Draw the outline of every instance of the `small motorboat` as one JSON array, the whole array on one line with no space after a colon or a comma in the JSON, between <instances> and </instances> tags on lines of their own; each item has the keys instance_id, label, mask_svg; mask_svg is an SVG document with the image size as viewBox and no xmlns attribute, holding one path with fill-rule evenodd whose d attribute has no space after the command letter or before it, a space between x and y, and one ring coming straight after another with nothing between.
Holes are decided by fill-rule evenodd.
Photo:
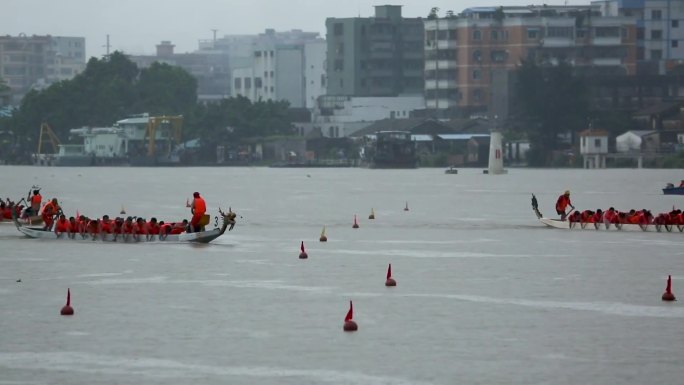
<instances>
[{"instance_id":1,"label":"small motorboat","mask_svg":"<svg viewBox=\"0 0 684 385\"><path fill-rule=\"evenodd\" d=\"M458 174L458 170L452 166L450 166L446 171L445 169L445 174Z\"/></svg>"},{"instance_id":2,"label":"small motorboat","mask_svg":"<svg viewBox=\"0 0 684 385\"><path fill-rule=\"evenodd\" d=\"M665 188L662 189L664 195L684 195L684 187L681 183L679 187L675 187L672 183L668 183Z\"/></svg>"}]
</instances>

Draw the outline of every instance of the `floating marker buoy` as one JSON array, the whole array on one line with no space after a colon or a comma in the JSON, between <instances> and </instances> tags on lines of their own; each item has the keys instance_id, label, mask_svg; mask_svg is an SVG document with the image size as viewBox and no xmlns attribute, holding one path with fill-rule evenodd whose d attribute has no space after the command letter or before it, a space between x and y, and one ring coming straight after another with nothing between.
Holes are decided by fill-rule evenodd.
<instances>
[{"instance_id":1,"label":"floating marker buoy","mask_svg":"<svg viewBox=\"0 0 684 385\"><path fill-rule=\"evenodd\" d=\"M406 201L406 204L404 210L405 211L409 211L408 203Z\"/></svg>"},{"instance_id":2,"label":"floating marker buoy","mask_svg":"<svg viewBox=\"0 0 684 385\"><path fill-rule=\"evenodd\" d=\"M392 275L391 270L391 265L390 263L388 267L386 279L385 286L390 287L392 287L396 286L396 281L390 276Z\"/></svg>"},{"instance_id":3,"label":"floating marker buoy","mask_svg":"<svg viewBox=\"0 0 684 385\"><path fill-rule=\"evenodd\" d=\"M373 220L371 219L375 219L374 211L375 210L371 209L371 213L368 218L368 219Z\"/></svg>"},{"instance_id":4,"label":"floating marker buoy","mask_svg":"<svg viewBox=\"0 0 684 385\"><path fill-rule=\"evenodd\" d=\"M121 215L125 215L126 213L124 206L122 205L120 212Z\"/></svg>"},{"instance_id":5,"label":"floating marker buoy","mask_svg":"<svg viewBox=\"0 0 684 385\"><path fill-rule=\"evenodd\" d=\"M70 289L68 289L66 305L61 308L60 314L64 316L69 316L74 314L74 309L71 307L70 302Z\"/></svg>"},{"instance_id":6,"label":"floating marker buoy","mask_svg":"<svg viewBox=\"0 0 684 385\"><path fill-rule=\"evenodd\" d=\"M663 301L676 301L676 298L672 292L671 287L671 275L668 275L668 278L666 287L666 291L663 293L662 298Z\"/></svg>"},{"instance_id":7,"label":"floating marker buoy","mask_svg":"<svg viewBox=\"0 0 684 385\"><path fill-rule=\"evenodd\" d=\"M357 229L355 228L359 228L359 226L357 221L357 217L358 216L354 215L354 222L352 228Z\"/></svg>"},{"instance_id":8,"label":"floating marker buoy","mask_svg":"<svg viewBox=\"0 0 684 385\"><path fill-rule=\"evenodd\" d=\"M302 240L300 248L301 251L299 255L299 259L307 259L308 257L307 253L305 251L304 245Z\"/></svg>"},{"instance_id":9,"label":"floating marker buoy","mask_svg":"<svg viewBox=\"0 0 684 385\"><path fill-rule=\"evenodd\" d=\"M351 299L350 302L350 307L345 317L343 328L345 332L357 331L358 330L358 326L356 322L352 320L353 316L353 307Z\"/></svg>"},{"instance_id":10,"label":"floating marker buoy","mask_svg":"<svg viewBox=\"0 0 684 385\"><path fill-rule=\"evenodd\" d=\"M319 239L320 242L327 242L327 237L325 233L325 231L326 229L324 225Z\"/></svg>"}]
</instances>

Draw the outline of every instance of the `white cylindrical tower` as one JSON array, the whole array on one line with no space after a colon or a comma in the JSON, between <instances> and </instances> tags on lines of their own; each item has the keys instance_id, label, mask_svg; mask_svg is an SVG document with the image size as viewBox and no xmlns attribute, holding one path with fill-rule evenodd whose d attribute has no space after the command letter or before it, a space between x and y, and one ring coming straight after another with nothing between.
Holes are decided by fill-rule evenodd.
<instances>
[{"instance_id":1,"label":"white cylindrical tower","mask_svg":"<svg viewBox=\"0 0 684 385\"><path fill-rule=\"evenodd\" d=\"M503 167L503 156L502 137L502 133L496 130L492 130L490 136L489 160L488 167L488 174L493 175L501 174L505 174L506 172Z\"/></svg>"}]
</instances>

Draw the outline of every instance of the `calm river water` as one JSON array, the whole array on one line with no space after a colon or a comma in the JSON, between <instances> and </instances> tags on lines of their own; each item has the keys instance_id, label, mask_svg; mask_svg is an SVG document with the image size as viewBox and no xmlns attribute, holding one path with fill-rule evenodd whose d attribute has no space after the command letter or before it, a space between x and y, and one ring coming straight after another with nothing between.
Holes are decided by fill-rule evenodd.
<instances>
[{"instance_id":1,"label":"calm river water","mask_svg":"<svg viewBox=\"0 0 684 385\"><path fill-rule=\"evenodd\" d=\"M442 169L397 170L226 168L46 168L2 166L1 196L20 197L34 184L41 185L44 198L59 197L67 214L116 215L124 206L128 214L174 220L189 216L184 202L197 190L206 198L210 213L229 206L241 216L235 229L210 245L164 244L114 244L43 241L24 238L10 225L0 225L0 384L555 384L679 384L684 376L684 307L680 304L660 301L668 273L672 275L674 294L684 296L684 233L613 233L548 229L539 224L530 208L530 193L537 194L542 212L551 216L556 197L569 188L576 208L649 208L656 212L684 206L684 196L662 196L661 187L684 178L682 170L548 170L509 169L509 175L489 176L473 169L447 176ZM345 334L341 327L351 299L359 331ZM59 316L69 287L76 315ZM383 284L389 262L399 286L387 289ZM298 260L300 242L304 241L310 259ZM317 242L324 225L329 242ZM361 228L351 229L356 214ZM366 219L373 208L376 220Z\"/></svg>"}]
</instances>

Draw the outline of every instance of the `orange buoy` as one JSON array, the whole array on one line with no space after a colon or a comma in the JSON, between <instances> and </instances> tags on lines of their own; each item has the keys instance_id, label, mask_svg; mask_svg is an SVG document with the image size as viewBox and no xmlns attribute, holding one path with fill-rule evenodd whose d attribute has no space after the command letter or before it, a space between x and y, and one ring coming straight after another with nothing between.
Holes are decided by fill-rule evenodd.
<instances>
[{"instance_id":1,"label":"orange buoy","mask_svg":"<svg viewBox=\"0 0 684 385\"><path fill-rule=\"evenodd\" d=\"M371 213L368 218L369 219L371 220L375 219L375 216L373 208L371 209Z\"/></svg>"},{"instance_id":2,"label":"orange buoy","mask_svg":"<svg viewBox=\"0 0 684 385\"><path fill-rule=\"evenodd\" d=\"M671 275L668 275L668 278L666 287L666 291L663 293L662 298L663 301L676 301L676 297L674 295L671 290Z\"/></svg>"},{"instance_id":3,"label":"orange buoy","mask_svg":"<svg viewBox=\"0 0 684 385\"><path fill-rule=\"evenodd\" d=\"M408 203L406 201L406 204L404 210L405 211L409 211Z\"/></svg>"},{"instance_id":4,"label":"orange buoy","mask_svg":"<svg viewBox=\"0 0 684 385\"><path fill-rule=\"evenodd\" d=\"M308 254L305 251L304 245L302 240L300 248L301 251L299 255L299 259L306 259L308 258Z\"/></svg>"},{"instance_id":5,"label":"orange buoy","mask_svg":"<svg viewBox=\"0 0 684 385\"><path fill-rule=\"evenodd\" d=\"M357 221L357 217L358 216L354 215L354 222L352 228L357 229L355 228L359 228L359 226Z\"/></svg>"},{"instance_id":6,"label":"orange buoy","mask_svg":"<svg viewBox=\"0 0 684 385\"><path fill-rule=\"evenodd\" d=\"M67 296L67 300L66 305L61 308L60 314L64 316L70 316L74 314L74 310L70 304L70 289L68 289Z\"/></svg>"},{"instance_id":7,"label":"orange buoy","mask_svg":"<svg viewBox=\"0 0 684 385\"><path fill-rule=\"evenodd\" d=\"M396 286L397 283L396 283L395 279L392 278L391 268L391 264L390 263L388 267L386 279L385 286L389 287L393 287Z\"/></svg>"},{"instance_id":8,"label":"orange buoy","mask_svg":"<svg viewBox=\"0 0 684 385\"><path fill-rule=\"evenodd\" d=\"M326 229L324 225L319 239L320 242L327 242L327 237L325 233L325 231Z\"/></svg>"},{"instance_id":9,"label":"orange buoy","mask_svg":"<svg viewBox=\"0 0 684 385\"><path fill-rule=\"evenodd\" d=\"M353 316L353 307L351 299L350 302L350 307L345 317L343 328L345 332L357 331L358 330L358 326L356 322L352 320Z\"/></svg>"}]
</instances>

